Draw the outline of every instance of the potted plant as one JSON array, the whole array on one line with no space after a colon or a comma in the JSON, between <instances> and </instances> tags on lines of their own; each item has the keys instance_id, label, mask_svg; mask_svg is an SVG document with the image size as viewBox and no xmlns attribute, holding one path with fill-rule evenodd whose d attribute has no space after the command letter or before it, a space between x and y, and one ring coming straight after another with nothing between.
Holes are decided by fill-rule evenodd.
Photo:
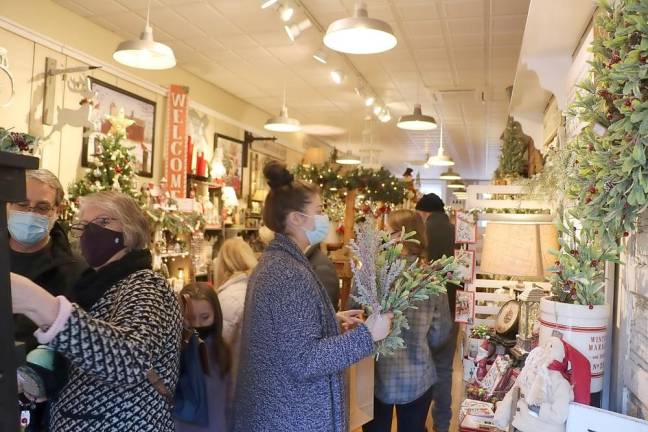
<instances>
[{"instance_id":1,"label":"potted plant","mask_svg":"<svg viewBox=\"0 0 648 432\"><path fill-rule=\"evenodd\" d=\"M557 258L554 266L550 268L552 295L541 300L540 307L540 344L555 331L562 333L564 339L589 358L592 372L592 392L602 391L603 379L603 369L605 358L607 326L609 310L605 302L604 290L605 286L605 262L619 263L617 246L603 247L596 234L586 229L577 230L568 216L557 223L560 235L559 242L561 247L559 251L552 251Z\"/></svg>"}]
</instances>

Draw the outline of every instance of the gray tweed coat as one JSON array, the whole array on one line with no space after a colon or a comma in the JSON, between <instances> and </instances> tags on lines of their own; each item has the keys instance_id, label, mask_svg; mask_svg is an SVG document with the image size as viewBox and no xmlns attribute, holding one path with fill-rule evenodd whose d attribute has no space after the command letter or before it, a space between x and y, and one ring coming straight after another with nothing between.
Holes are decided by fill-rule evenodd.
<instances>
[{"instance_id":1,"label":"gray tweed coat","mask_svg":"<svg viewBox=\"0 0 648 432\"><path fill-rule=\"evenodd\" d=\"M363 325L341 336L332 306L323 287L305 256L291 239L284 235L277 235L264 254L250 279L246 297L241 344L241 363L239 369L236 392L234 432L347 432L347 413L343 373L344 369L372 353L373 343L367 327Z\"/></svg>"}]
</instances>

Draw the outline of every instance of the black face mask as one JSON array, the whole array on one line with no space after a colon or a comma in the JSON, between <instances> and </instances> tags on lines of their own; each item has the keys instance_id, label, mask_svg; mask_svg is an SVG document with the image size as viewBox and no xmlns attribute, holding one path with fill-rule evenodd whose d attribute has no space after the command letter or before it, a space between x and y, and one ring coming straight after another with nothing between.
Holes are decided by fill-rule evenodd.
<instances>
[{"instance_id":1,"label":"black face mask","mask_svg":"<svg viewBox=\"0 0 648 432\"><path fill-rule=\"evenodd\" d=\"M195 329L199 336L202 340L206 340L208 337L212 335L214 331L214 327L212 326L207 326L205 327L196 327Z\"/></svg>"},{"instance_id":2,"label":"black face mask","mask_svg":"<svg viewBox=\"0 0 648 432\"><path fill-rule=\"evenodd\" d=\"M106 228L94 223L89 223L84 230L80 240L81 251L88 264L92 267L99 267L104 264L118 252L125 248L124 243L124 238L123 233Z\"/></svg>"}]
</instances>

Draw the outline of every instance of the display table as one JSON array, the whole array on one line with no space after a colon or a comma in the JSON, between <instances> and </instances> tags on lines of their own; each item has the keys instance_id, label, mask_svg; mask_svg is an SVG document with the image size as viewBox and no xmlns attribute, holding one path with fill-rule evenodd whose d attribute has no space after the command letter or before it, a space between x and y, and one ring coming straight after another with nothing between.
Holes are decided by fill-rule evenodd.
<instances>
[{"instance_id":1,"label":"display table","mask_svg":"<svg viewBox=\"0 0 648 432\"><path fill-rule=\"evenodd\" d=\"M38 169L39 163L38 158L0 151L0 353L4 353L0 357L0 431L6 432L19 431L18 394L17 390L16 369L18 361L17 355L7 355L7 353L19 352L14 342L13 335L13 322L11 294L9 275L9 251L7 221L6 203L26 200L26 184L25 169Z\"/></svg>"}]
</instances>

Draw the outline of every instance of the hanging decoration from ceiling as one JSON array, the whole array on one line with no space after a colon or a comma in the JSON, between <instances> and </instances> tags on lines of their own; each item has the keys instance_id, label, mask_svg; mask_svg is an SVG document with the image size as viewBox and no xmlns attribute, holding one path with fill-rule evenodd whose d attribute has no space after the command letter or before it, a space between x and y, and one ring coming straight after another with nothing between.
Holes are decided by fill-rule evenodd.
<instances>
[{"instance_id":1,"label":"hanging decoration from ceiling","mask_svg":"<svg viewBox=\"0 0 648 432\"><path fill-rule=\"evenodd\" d=\"M347 170L328 162L320 166L298 166L294 173L296 178L308 181L319 185L322 189L323 196L345 196L348 190L357 189L367 200L397 205L402 203L405 199L407 194L407 184L394 176L386 168L374 169L359 167L351 170Z\"/></svg>"}]
</instances>

